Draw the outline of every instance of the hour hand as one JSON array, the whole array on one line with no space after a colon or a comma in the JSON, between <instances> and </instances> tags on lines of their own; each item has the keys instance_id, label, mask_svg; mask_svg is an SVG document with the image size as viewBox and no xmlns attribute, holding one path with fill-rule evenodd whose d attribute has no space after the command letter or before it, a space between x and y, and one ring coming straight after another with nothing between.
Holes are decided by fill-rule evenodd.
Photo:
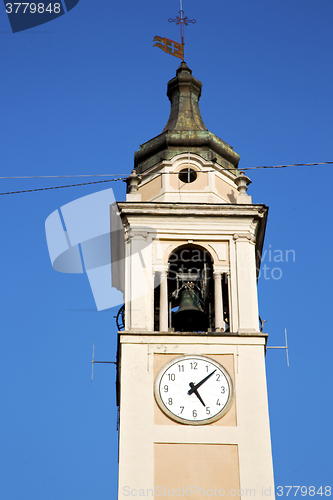
<instances>
[{"instance_id":1,"label":"hour hand","mask_svg":"<svg viewBox=\"0 0 333 500\"><path fill-rule=\"evenodd\" d=\"M196 384L190 383L191 388L188 392L188 395L190 395L194 392L205 382L216 372L216 368L213 372L208 375L203 379L195 385Z\"/></svg>"},{"instance_id":2,"label":"hour hand","mask_svg":"<svg viewBox=\"0 0 333 500\"><path fill-rule=\"evenodd\" d=\"M191 383L189 384L191 388L189 392L188 390L188 395L192 390L191 394L194 393L202 404L203 404L204 407L205 405L205 404L197 390L194 383L193 382L189 382Z\"/></svg>"}]
</instances>

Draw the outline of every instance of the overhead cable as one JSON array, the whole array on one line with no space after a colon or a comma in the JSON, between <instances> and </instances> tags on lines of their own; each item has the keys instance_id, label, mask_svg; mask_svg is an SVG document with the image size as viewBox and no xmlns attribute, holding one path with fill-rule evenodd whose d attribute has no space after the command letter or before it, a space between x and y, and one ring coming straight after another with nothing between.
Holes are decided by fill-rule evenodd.
<instances>
[{"instance_id":1,"label":"overhead cable","mask_svg":"<svg viewBox=\"0 0 333 500\"><path fill-rule=\"evenodd\" d=\"M228 168L220 168L217 170L206 170L204 173L210 172L236 170L243 171L247 170L262 169L285 168L294 167L298 167L322 165L329 165L333 164L333 160L328 162L304 163L285 165L263 166L250 167L238 168L234 167ZM81 186L116 181L126 181L127 176L125 177L118 177L118 178L74 184L33 189L7 192L0 193L0 195L19 194L23 193L65 188ZM50 178L73 177L102 177L118 175L120 174L83 174L81 175L68 175L46 176L22 176L0 177L0 179L17 179L40 178ZM177 172L160 172L160 174L168 175L179 174L178 170ZM151 172L145 175L153 175Z\"/></svg>"},{"instance_id":2,"label":"overhead cable","mask_svg":"<svg viewBox=\"0 0 333 500\"><path fill-rule=\"evenodd\" d=\"M110 177L119 176L123 174L74 174L72 175L46 175L24 176L0 176L0 179L20 179L55 178L93 177ZM221 168L218 170L240 170L267 169L279 168L300 167L307 166L326 165L333 164L333 160L328 162L306 163L302 163L285 165L263 166L245 167L239 168L235 167L225 168ZM174 172L170 173L166 172L164 173L169 175L174 173L178 175L178 172ZM123 177L118 179L111 179L114 180L123 180ZM214 169L209 171L215 171ZM210 172L206 170L205 172ZM128 177L128 175L125 176Z\"/></svg>"},{"instance_id":3,"label":"overhead cable","mask_svg":"<svg viewBox=\"0 0 333 500\"><path fill-rule=\"evenodd\" d=\"M125 178L118 178L116 179L108 179L106 180L89 182L77 184L48 187L35 189L7 192L0 193L0 195L18 194L30 192L43 191L48 190L65 188L81 186L86 185L102 183L116 181L125 181Z\"/></svg>"}]
</instances>

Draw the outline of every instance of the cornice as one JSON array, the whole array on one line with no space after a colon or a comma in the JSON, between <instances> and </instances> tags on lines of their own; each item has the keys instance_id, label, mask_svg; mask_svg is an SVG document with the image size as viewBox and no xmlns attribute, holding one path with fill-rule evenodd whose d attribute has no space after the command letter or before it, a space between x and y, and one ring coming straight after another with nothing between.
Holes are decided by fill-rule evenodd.
<instances>
[{"instance_id":1,"label":"cornice","mask_svg":"<svg viewBox=\"0 0 333 500\"><path fill-rule=\"evenodd\" d=\"M241 216L254 217L260 219L267 217L268 207L262 204L233 204L185 203L179 202L175 203L163 202L139 202L118 202L118 207L123 215L148 215L160 217L180 215L184 217L189 216L218 216L216 217L226 216L243 217Z\"/></svg>"},{"instance_id":2,"label":"cornice","mask_svg":"<svg viewBox=\"0 0 333 500\"><path fill-rule=\"evenodd\" d=\"M166 337L170 338L179 337L185 337L204 338L202 337L216 338L216 339L224 337L229 338L245 337L258 338L263 338L267 343L268 334L263 332L255 331L228 332L190 332L160 331L145 331L142 329L131 329L127 330L118 332L119 336L125 339L126 337L135 336L147 336L156 337L156 343L159 343L158 337Z\"/></svg>"},{"instance_id":3,"label":"cornice","mask_svg":"<svg viewBox=\"0 0 333 500\"><path fill-rule=\"evenodd\" d=\"M215 217L251 218L256 221L255 235L252 241L255 246L257 276L259 276L259 272L267 219L268 213L268 207L263 204L218 204L196 203L183 203L179 202L175 203L161 202L141 202L118 202L117 205L124 223L129 223L128 217L133 216L146 216L159 218L163 218L179 216L183 218L190 217Z\"/></svg>"}]
</instances>

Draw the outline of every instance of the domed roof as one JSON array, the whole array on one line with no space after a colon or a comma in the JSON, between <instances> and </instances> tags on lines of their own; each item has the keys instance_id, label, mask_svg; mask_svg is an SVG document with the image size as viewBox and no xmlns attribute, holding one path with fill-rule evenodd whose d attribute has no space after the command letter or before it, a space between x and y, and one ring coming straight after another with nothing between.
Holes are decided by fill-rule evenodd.
<instances>
[{"instance_id":1,"label":"domed roof","mask_svg":"<svg viewBox=\"0 0 333 500\"><path fill-rule=\"evenodd\" d=\"M185 152L190 152L198 154L207 160L215 162L223 168L237 167L240 158L233 148L208 130L202 119L199 107L202 83L192 76L192 72L183 61L176 72L176 77L169 81L167 94L171 103L171 109L168 121L161 134L143 144L134 156L135 169L138 174L145 172L162 160L169 160L176 155Z\"/></svg>"}]
</instances>

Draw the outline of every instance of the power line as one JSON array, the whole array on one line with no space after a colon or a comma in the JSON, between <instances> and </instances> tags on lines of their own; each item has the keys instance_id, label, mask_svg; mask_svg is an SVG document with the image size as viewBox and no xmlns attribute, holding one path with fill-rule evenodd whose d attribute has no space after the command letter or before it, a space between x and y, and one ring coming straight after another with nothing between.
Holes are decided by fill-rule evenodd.
<instances>
[{"instance_id":1,"label":"power line","mask_svg":"<svg viewBox=\"0 0 333 500\"><path fill-rule=\"evenodd\" d=\"M19 194L23 193L65 188L94 184L116 181L125 181L128 176L112 179L108 179L100 181L95 181L83 183L59 186L17 191L7 192L0 193L0 195ZM217 171L226 170L226 171L233 170L238 170L242 171L258 169L267 169L297 167L313 166L320 165L329 165L333 164L333 160L328 162L303 163L284 165L265 166L261 166L238 168L234 167L228 168L221 168ZM41 176L20 176L4 177L0 177L0 179L19 179L42 178L53 178L76 177L97 177L114 176L120 174L86 174L78 175L76 174L74 175ZM160 172L160 174L165 175L179 174L178 170L177 172ZM216 170L210 170L203 173L212 172L216 172ZM150 173L145 175L152 175Z\"/></svg>"},{"instance_id":2,"label":"power line","mask_svg":"<svg viewBox=\"0 0 333 500\"><path fill-rule=\"evenodd\" d=\"M40 188L36 189L24 190L12 192L6 192L0 193L0 195L18 194L30 192L43 191L48 190L66 188L94 184L109 182L116 181L122 180L120 181L125 181L125 178L118 178L116 179L108 179L106 180L89 182L77 184L59 186Z\"/></svg>"},{"instance_id":3,"label":"power line","mask_svg":"<svg viewBox=\"0 0 333 500\"><path fill-rule=\"evenodd\" d=\"M27 179L46 178L65 178L86 177L112 177L121 175L123 174L75 174L71 175L56 175L26 176L0 176L0 179Z\"/></svg>"},{"instance_id":4,"label":"power line","mask_svg":"<svg viewBox=\"0 0 333 500\"><path fill-rule=\"evenodd\" d=\"M236 171L234 170L243 171L259 169L275 169L294 167L316 166L317 165L329 165L333 164L333 160L328 162L305 163L283 165L265 166L243 167L233 167L225 168L220 167L219 169L205 170L204 173L220 171ZM175 172L160 172L160 174L165 175L171 175L175 174L178 175L179 171ZM151 171L150 173L144 174L139 175L152 175Z\"/></svg>"},{"instance_id":5,"label":"power line","mask_svg":"<svg viewBox=\"0 0 333 500\"><path fill-rule=\"evenodd\" d=\"M266 166L262 166L250 167L241 168L238 170L246 170L259 169L278 168L298 167L308 166L325 165L333 164L333 161L329 161L331 162L326 162L308 163L304 163L285 165Z\"/></svg>"},{"instance_id":6,"label":"power line","mask_svg":"<svg viewBox=\"0 0 333 500\"><path fill-rule=\"evenodd\" d=\"M45 175L23 176L0 176L0 179L26 179L49 178L64 178L87 177L113 177L123 175L121 174L75 174L69 175ZM234 167L226 168L222 168L222 170L236 170L234 169L243 170L263 169L274 168L281 168L296 167L309 166L324 165L333 164L333 161L329 162L305 163L292 164L286 165L279 165L259 166L238 168Z\"/></svg>"}]
</instances>

